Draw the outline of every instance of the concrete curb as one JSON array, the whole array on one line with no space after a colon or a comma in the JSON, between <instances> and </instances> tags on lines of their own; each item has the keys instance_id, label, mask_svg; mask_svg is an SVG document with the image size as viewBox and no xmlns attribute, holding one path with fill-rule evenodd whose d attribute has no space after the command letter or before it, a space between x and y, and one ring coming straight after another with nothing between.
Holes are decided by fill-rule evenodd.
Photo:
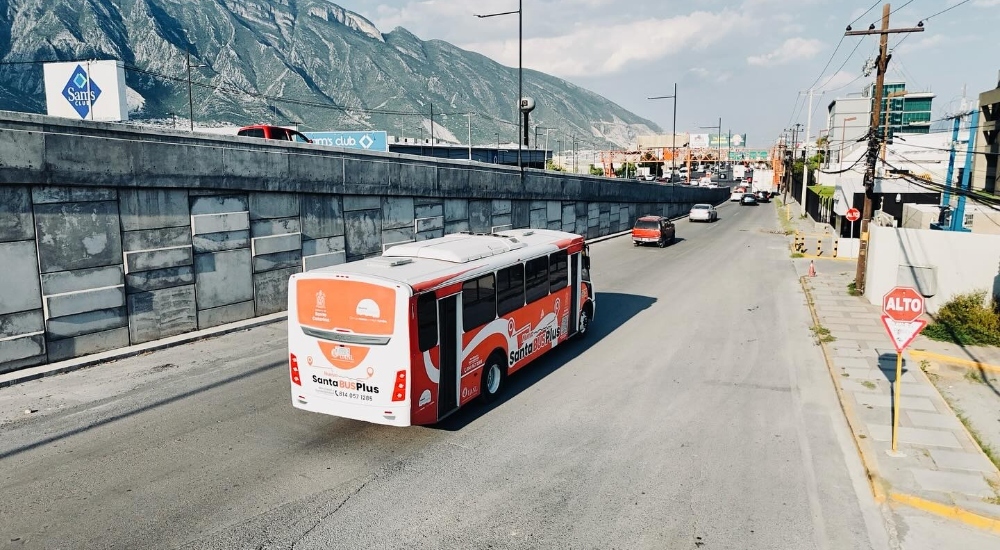
<instances>
[{"instance_id":1,"label":"concrete curb","mask_svg":"<svg viewBox=\"0 0 1000 550\"><path fill-rule=\"evenodd\" d=\"M287 311L277 313L197 331L138 345L53 363L36 366L0 375L0 388L4 388L54 375L62 374L90 367L102 363L124 359L147 353L253 328L285 320L287 316ZM631 234L631 229L585 241L589 244L600 242Z\"/></svg>"},{"instance_id":2,"label":"concrete curb","mask_svg":"<svg viewBox=\"0 0 1000 550\"><path fill-rule=\"evenodd\" d=\"M0 375L0 388L3 388L46 377L71 372L106 362L119 360L188 343L249 329L285 320L287 316L286 311L268 315L198 331L183 334L177 336L110 351L24 369Z\"/></svg>"},{"instance_id":3,"label":"concrete curb","mask_svg":"<svg viewBox=\"0 0 1000 550\"><path fill-rule=\"evenodd\" d=\"M967 368L977 368L993 372L1000 373L1000 366L955 357L921 350L908 351L912 357L925 359Z\"/></svg>"},{"instance_id":4,"label":"concrete curb","mask_svg":"<svg viewBox=\"0 0 1000 550\"><path fill-rule=\"evenodd\" d=\"M889 489L889 482L880 476L875 461L871 459L867 445L856 436L858 432L852 418L856 415L843 395L843 391L839 384L830 354L825 343L819 343L840 404L852 433L862 464L865 469L875 501L881 504L887 502L906 506L947 519L957 521L968 526L996 534L1000 534L1000 518L990 517L949 504L943 503L904 493L895 492ZM807 277L801 277L800 282L815 326L819 326L820 321L814 305L812 295L807 284ZM978 450L985 455L977 445Z\"/></svg>"}]
</instances>

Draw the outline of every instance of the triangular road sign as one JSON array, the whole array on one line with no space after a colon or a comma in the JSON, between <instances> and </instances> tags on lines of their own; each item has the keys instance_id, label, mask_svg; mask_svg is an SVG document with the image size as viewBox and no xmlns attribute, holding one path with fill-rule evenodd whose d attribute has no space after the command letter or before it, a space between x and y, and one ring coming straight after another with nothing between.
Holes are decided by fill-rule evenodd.
<instances>
[{"instance_id":1,"label":"triangular road sign","mask_svg":"<svg viewBox=\"0 0 1000 550\"><path fill-rule=\"evenodd\" d=\"M888 316L884 315L881 318L889 336L893 341L895 348L898 352L902 352L905 348L909 346L919 333L926 327L927 323L924 319L920 319L913 321L897 321Z\"/></svg>"}]
</instances>

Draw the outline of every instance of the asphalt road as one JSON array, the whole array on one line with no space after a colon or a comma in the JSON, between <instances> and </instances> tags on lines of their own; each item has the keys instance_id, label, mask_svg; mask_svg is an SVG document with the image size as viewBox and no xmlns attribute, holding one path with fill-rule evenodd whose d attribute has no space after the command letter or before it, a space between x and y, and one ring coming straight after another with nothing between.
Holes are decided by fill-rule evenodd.
<instances>
[{"instance_id":1,"label":"asphalt road","mask_svg":"<svg viewBox=\"0 0 1000 550\"><path fill-rule=\"evenodd\" d=\"M472 406L437 427L390 428L297 411L289 401L284 324L272 325L0 390L0 548L458 548L853 549L885 547L885 536L819 350L811 341L808 313L772 205L741 207L727 202L715 224L678 223L678 243L666 248L635 248L626 237L592 245L593 271L598 298L597 317L587 340L570 342L511 378L504 398L490 407Z\"/></svg>"}]
</instances>

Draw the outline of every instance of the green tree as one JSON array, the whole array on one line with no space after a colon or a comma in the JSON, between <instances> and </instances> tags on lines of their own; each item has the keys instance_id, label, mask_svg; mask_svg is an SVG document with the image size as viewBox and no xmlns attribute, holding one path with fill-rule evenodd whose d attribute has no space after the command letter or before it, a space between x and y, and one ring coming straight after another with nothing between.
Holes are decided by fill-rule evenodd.
<instances>
[{"instance_id":1,"label":"green tree","mask_svg":"<svg viewBox=\"0 0 1000 550\"><path fill-rule=\"evenodd\" d=\"M592 165L591 164L589 171L590 175L599 176L603 176L604 174L604 169L600 167Z\"/></svg>"}]
</instances>

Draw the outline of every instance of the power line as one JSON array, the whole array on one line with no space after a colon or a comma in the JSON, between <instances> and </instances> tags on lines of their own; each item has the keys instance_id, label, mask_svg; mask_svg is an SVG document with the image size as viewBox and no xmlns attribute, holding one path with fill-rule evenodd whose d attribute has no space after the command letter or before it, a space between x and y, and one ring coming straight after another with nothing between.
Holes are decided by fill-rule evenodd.
<instances>
[{"instance_id":1,"label":"power line","mask_svg":"<svg viewBox=\"0 0 1000 550\"><path fill-rule=\"evenodd\" d=\"M945 13L960 6L969 2L971 0L964 0L960 2L943 10L932 15L924 18L920 21L926 21L932 18Z\"/></svg>"},{"instance_id":2,"label":"power line","mask_svg":"<svg viewBox=\"0 0 1000 550\"><path fill-rule=\"evenodd\" d=\"M863 13L854 20L847 26L853 26L858 21L873 10L877 6L881 3L882 0L878 0L873 4Z\"/></svg>"}]
</instances>

